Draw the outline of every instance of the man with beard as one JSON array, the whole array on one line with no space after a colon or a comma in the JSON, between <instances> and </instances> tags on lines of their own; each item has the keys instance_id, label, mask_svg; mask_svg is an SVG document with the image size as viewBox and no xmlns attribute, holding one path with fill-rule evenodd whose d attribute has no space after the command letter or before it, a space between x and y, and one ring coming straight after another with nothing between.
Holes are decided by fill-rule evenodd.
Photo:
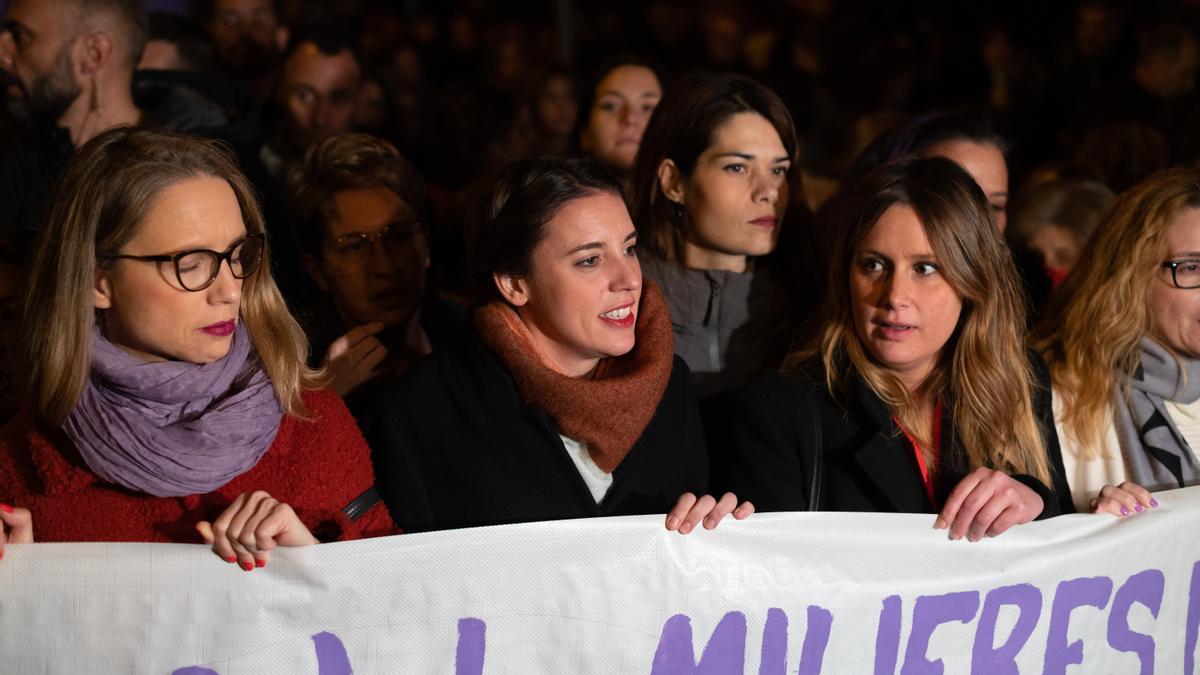
<instances>
[{"instance_id":1,"label":"man with beard","mask_svg":"<svg viewBox=\"0 0 1200 675\"><path fill-rule=\"evenodd\" d=\"M288 42L289 30L279 22L278 0L198 0L193 4L198 22L207 29L212 38L218 61L227 74L243 85L259 102L268 99L272 90L276 68Z\"/></svg>"},{"instance_id":2,"label":"man with beard","mask_svg":"<svg viewBox=\"0 0 1200 675\"><path fill-rule=\"evenodd\" d=\"M140 112L133 102L131 87L133 72L145 45L148 21L142 3L137 0L11 0L6 13L0 40L0 67L5 73L6 94L14 114L38 127L64 128L71 147L78 147L108 128L139 122Z\"/></svg>"},{"instance_id":3,"label":"man with beard","mask_svg":"<svg viewBox=\"0 0 1200 675\"><path fill-rule=\"evenodd\" d=\"M4 278L19 270L42 223L52 188L74 149L110 127L139 122L140 114L131 97L132 74L146 40L147 18L139 0L10 0L0 32L0 161L0 204L4 204L5 214L0 223L0 290L5 286ZM3 303L0 297L0 324L3 318ZM0 376L6 371L0 362Z\"/></svg>"}]
</instances>

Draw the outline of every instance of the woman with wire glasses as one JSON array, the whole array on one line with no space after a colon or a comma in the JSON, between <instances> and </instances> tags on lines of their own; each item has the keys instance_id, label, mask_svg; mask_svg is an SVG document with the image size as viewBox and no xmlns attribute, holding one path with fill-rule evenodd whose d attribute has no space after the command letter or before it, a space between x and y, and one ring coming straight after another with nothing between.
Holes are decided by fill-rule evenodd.
<instances>
[{"instance_id":1,"label":"woman with wire glasses","mask_svg":"<svg viewBox=\"0 0 1200 675\"><path fill-rule=\"evenodd\" d=\"M330 388L343 396L349 408L359 418L384 384L395 379L416 359L452 342L459 331L465 310L427 290L427 272L430 266L429 230L424 224L425 184L421 177L389 142L364 134L344 134L326 140L311 148L289 180L298 241L304 254L304 265L323 295L318 302L300 311L298 318L310 342L310 365L326 367L330 376Z\"/></svg>"},{"instance_id":2,"label":"woman with wire glasses","mask_svg":"<svg viewBox=\"0 0 1200 675\"><path fill-rule=\"evenodd\" d=\"M23 361L27 369L29 406L0 433L0 529L15 541L53 541L209 541L218 555L248 571L266 565L271 549L392 531L392 523L381 506L362 514L356 505L373 484L368 449L339 396L321 389L322 376L305 365L305 338L287 310L271 275L262 216L250 186L227 154L209 142L162 132L124 128L104 133L83 147L68 167L37 248L24 304Z\"/></svg>"},{"instance_id":3,"label":"woman with wire glasses","mask_svg":"<svg viewBox=\"0 0 1200 675\"><path fill-rule=\"evenodd\" d=\"M1077 508L1126 516L1158 506L1149 492L1200 484L1200 266L1200 170L1181 168L1157 173L1120 196L1062 286L1064 291L1035 335L1050 367L1054 390L1055 419L1063 446L1063 458Z\"/></svg>"}]
</instances>

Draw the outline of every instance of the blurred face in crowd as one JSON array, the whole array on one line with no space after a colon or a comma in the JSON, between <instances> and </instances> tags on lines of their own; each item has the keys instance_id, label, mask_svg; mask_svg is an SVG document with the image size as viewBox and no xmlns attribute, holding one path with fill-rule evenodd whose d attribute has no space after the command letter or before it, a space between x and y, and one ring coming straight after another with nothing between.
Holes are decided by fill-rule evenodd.
<instances>
[{"instance_id":1,"label":"blurred face in crowd","mask_svg":"<svg viewBox=\"0 0 1200 675\"><path fill-rule=\"evenodd\" d=\"M1045 224L1037 229L1028 242L1030 248L1041 255L1050 278L1057 285L1069 272L1082 253L1084 242L1079 236L1069 229L1055 224Z\"/></svg>"},{"instance_id":2,"label":"blurred face in crowd","mask_svg":"<svg viewBox=\"0 0 1200 675\"><path fill-rule=\"evenodd\" d=\"M1136 72L1139 82L1153 94L1161 99L1173 99L1188 93L1194 90L1198 67L1200 67L1200 47L1193 37L1184 41L1178 50L1160 50L1148 56L1136 66Z\"/></svg>"},{"instance_id":3,"label":"blurred face in crowd","mask_svg":"<svg viewBox=\"0 0 1200 675\"><path fill-rule=\"evenodd\" d=\"M904 204L896 204L887 209L859 243L851 266L849 282L853 316L857 335L868 353L878 364L894 373L912 391L919 387L934 369L946 344L955 330L962 308L962 300L942 273L923 226L914 209Z\"/></svg>"},{"instance_id":4,"label":"blurred face in crowd","mask_svg":"<svg viewBox=\"0 0 1200 675\"><path fill-rule=\"evenodd\" d=\"M314 43L304 43L295 50L285 63L279 85L279 95L286 114L289 140L299 151L330 137L351 130L362 74L358 62L350 51L344 51L331 55L324 53Z\"/></svg>"},{"instance_id":5,"label":"blurred face in crowd","mask_svg":"<svg viewBox=\"0 0 1200 675\"><path fill-rule=\"evenodd\" d=\"M677 177L678 171L661 173L664 193L682 206L689 224L685 246L685 264L695 269L722 269L738 272L745 271L747 257L765 255L774 249L789 201L788 173L791 169L789 155L772 123L757 112L742 112L733 115L713 132L711 144L698 158L691 177ZM678 182L668 180L674 174Z\"/></svg>"},{"instance_id":6,"label":"blurred face in crowd","mask_svg":"<svg viewBox=\"0 0 1200 675\"><path fill-rule=\"evenodd\" d=\"M287 30L279 25L271 0L214 0L213 22L210 29L217 56L226 67L238 74L257 74L271 67L287 42Z\"/></svg>"},{"instance_id":7,"label":"blurred face in crowd","mask_svg":"<svg viewBox=\"0 0 1200 675\"><path fill-rule=\"evenodd\" d=\"M620 173L627 173L632 169L645 128L662 95L662 89L657 77L651 69L642 66L626 65L614 69L597 85L592 109L588 113L588 123L582 133L581 144L584 151Z\"/></svg>"},{"instance_id":8,"label":"blurred face in crowd","mask_svg":"<svg viewBox=\"0 0 1200 675\"><path fill-rule=\"evenodd\" d=\"M426 272L430 263L427 238L414 209L388 188L377 187L341 191L334 195L335 218L326 224L326 237L320 258L306 257L306 265L319 287L330 295L341 318L350 328L378 320L389 327L406 325L418 311L424 293Z\"/></svg>"},{"instance_id":9,"label":"blurred face in crowd","mask_svg":"<svg viewBox=\"0 0 1200 675\"><path fill-rule=\"evenodd\" d=\"M506 300L513 305L552 367L567 376L580 377L594 369L599 359L625 354L635 346L634 329L641 295L642 275L635 251L636 233L623 200L619 196L605 192L577 198L565 204L545 226L545 236L532 251L529 274L520 278L496 274L496 282Z\"/></svg>"},{"instance_id":10,"label":"blurred face in crowd","mask_svg":"<svg viewBox=\"0 0 1200 675\"><path fill-rule=\"evenodd\" d=\"M1151 315L1153 335L1165 345L1184 357L1200 359L1200 289L1177 288L1172 279L1171 270L1159 267L1150 286L1148 304ZM1189 208L1179 212L1167 226L1162 262L1178 262L1175 274L1181 285L1200 284L1200 208Z\"/></svg>"},{"instance_id":11,"label":"blurred face in crowd","mask_svg":"<svg viewBox=\"0 0 1200 675\"><path fill-rule=\"evenodd\" d=\"M570 134L575 125L578 112L578 105L575 99L574 88L570 80L564 76L555 76L548 79L535 101L536 115L541 131L554 138L566 139Z\"/></svg>"},{"instance_id":12,"label":"blurred face in crowd","mask_svg":"<svg viewBox=\"0 0 1200 675\"><path fill-rule=\"evenodd\" d=\"M993 219L1002 234L1007 226L1008 174L1006 161L1000 148L990 143L981 143L966 139L957 139L933 145L928 151L927 155L944 157L955 162L968 172L984 192L988 201Z\"/></svg>"},{"instance_id":13,"label":"blurred face in crowd","mask_svg":"<svg viewBox=\"0 0 1200 675\"><path fill-rule=\"evenodd\" d=\"M146 361L176 360L199 364L212 362L227 354L239 313L243 281L235 278L227 261L221 263L216 279L204 291L186 291L179 283L173 263L123 259L113 261L108 268L97 272L94 294L95 306L102 310L104 331L109 340L126 351ZM165 255L192 249L206 249L224 253L247 235L237 197L226 180L202 175L180 181L160 192L132 238L117 253L121 255Z\"/></svg>"},{"instance_id":14,"label":"blurred face in crowd","mask_svg":"<svg viewBox=\"0 0 1200 675\"><path fill-rule=\"evenodd\" d=\"M11 0L4 18L4 31L0 36L0 66L5 72L9 97L15 113L24 118L32 117L52 122L57 121L80 94L73 53L76 41L74 27L78 19L65 3L56 3L45 0Z\"/></svg>"}]
</instances>

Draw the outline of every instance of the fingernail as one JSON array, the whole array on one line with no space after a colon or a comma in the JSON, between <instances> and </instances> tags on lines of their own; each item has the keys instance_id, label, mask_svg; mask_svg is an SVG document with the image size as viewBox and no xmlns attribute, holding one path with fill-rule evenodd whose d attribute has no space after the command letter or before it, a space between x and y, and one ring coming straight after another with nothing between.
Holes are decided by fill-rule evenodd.
<instances>
[{"instance_id":1,"label":"fingernail","mask_svg":"<svg viewBox=\"0 0 1200 675\"><path fill-rule=\"evenodd\" d=\"M1123 516L1128 516L1130 512L1128 508L1124 506L1123 505L1120 509L1120 514Z\"/></svg>"},{"instance_id":2,"label":"fingernail","mask_svg":"<svg viewBox=\"0 0 1200 675\"><path fill-rule=\"evenodd\" d=\"M946 526L945 520L940 517L938 517L935 521L934 525L934 529L944 529Z\"/></svg>"},{"instance_id":3,"label":"fingernail","mask_svg":"<svg viewBox=\"0 0 1200 675\"><path fill-rule=\"evenodd\" d=\"M691 531L692 527L689 523L684 523L679 529L679 533L686 534Z\"/></svg>"},{"instance_id":4,"label":"fingernail","mask_svg":"<svg viewBox=\"0 0 1200 675\"><path fill-rule=\"evenodd\" d=\"M1152 498L1150 502L1151 507L1156 508L1160 505L1159 504L1156 499Z\"/></svg>"},{"instance_id":5,"label":"fingernail","mask_svg":"<svg viewBox=\"0 0 1200 675\"><path fill-rule=\"evenodd\" d=\"M0 510L10 514L13 513L14 509L12 506L6 504L0 503Z\"/></svg>"},{"instance_id":6,"label":"fingernail","mask_svg":"<svg viewBox=\"0 0 1200 675\"><path fill-rule=\"evenodd\" d=\"M671 516L673 517L668 518L667 523L667 529L675 529L679 526L680 520L678 517Z\"/></svg>"},{"instance_id":7,"label":"fingernail","mask_svg":"<svg viewBox=\"0 0 1200 675\"><path fill-rule=\"evenodd\" d=\"M255 564L255 566L259 568L263 568L267 564L266 560L264 560L256 559Z\"/></svg>"},{"instance_id":8,"label":"fingernail","mask_svg":"<svg viewBox=\"0 0 1200 675\"><path fill-rule=\"evenodd\" d=\"M0 560L2 560L4 556L4 551L2 550L0 550Z\"/></svg>"},{"instance_id":9,"label":"fingernail","mask_svg":"<svg viewBox=\"0 0 1200 675\"><path fill-rule=\"evenodd\" d=\"M224 560L228 563L233 563L237 562L236 557L232 556L228 556L230 557L225 557Z\"/></svg>"},{"instance_id":10,"label":"fingernail","mask_svg":"<svg viewBox=\"0 0 1200 675\"><path fill-rule=\"evenodd\" d=\"M239 564L244 571L250 571L254 569L254 564L250 562L243 562Z\"/></svg>"},{"instance_id":11,"label":"fingernail","mask_svg":"<svg viewBox=\"0 0 1200 675\"><path fill-rule=\"evenodd\" d=\"M1144 509L1144 508L1140 503L1135 505L1135 511L1141 513Z\"/></svg>"}]
</instances>

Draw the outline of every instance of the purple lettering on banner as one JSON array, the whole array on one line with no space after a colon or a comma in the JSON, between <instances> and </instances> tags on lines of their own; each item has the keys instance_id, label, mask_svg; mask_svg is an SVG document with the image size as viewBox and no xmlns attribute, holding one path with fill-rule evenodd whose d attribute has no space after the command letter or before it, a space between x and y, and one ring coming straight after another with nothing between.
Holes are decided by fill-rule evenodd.
<instances>
[{"instance_id":1,"label":"purple lettering on banner","mask_svg":"<svg viewBox=\"0 0 1200 675\"><path fill-rule=\"evenodd\" d=\"M928 660L927 651L932 634L939 625L955 621L965 623L973 619L979 607L979 591L965 591L933 596L919 596L914 605L912 629L906 649L904 662L901 668L901 675L919 675L929 673L935 675L941 675L944 671L944 664L941 659Z\"/></svg>"},{"instance_id":2,"label":"purple lettering on banner","mask_svg":"<svg viewBox=\"0 0 1200 675\"><path fill-rule=\"evenodd\" d=\"M788 617L783 610L776 608L769 608L763 634L759 671L759 675L785 675L787 669Z\"/></svg>"},{"instance_id":3,"label":"purple lettering on banner","mask_svg":"<svg viewBox=\"0 0 1200 675\"><path fill-rule=\"evenodd\" d=\"M1155 569L1149 569L1131 576L1115 594L1108 620L1108 643L1114 650L1136 653L1139 657L1141 665L1140 675L1152 675L1154 671L1155 643L1151 636L1134 632L1128 627L1128 613L1133 603L1137 602L1147 607L1155 619L1157 619L1164 593L1165 579L1163 572Z\"/></svg>"},{"instance_id":4,"label":"purple lettering on banner","mask_svg":"<svg viewBox=\"0 0 1200 675\"><path fill-rule=\"evenodd\" d=\"M823 663L823 657L827 647L830 635L833 616L828 610L815 605L810 605L807 609L807 621L806 634L802 649L798 671L798 675L820 675Z\"/></svg>"},{"instance_id":5,"label":"purple lettering on banner","mask_svg":"<svg viewBox=\"0 0 1200 675\"><path fill-rule=\"evenodd\" d=\"M1052 606L1043 673L1047 675L1065 674L1067 665L1083 663L1083 639L1067 643L1072 610L1086 605L1101 609L1105 607L1112 592L1113 582L1109 577L1084 577L1060 582L1057 587Z\"/></svg>"},{"instance_id":6,"label":"purple lettering on banner","mask_svg":"<svg viewBox=\"0 0 1200 675\"><path fill-rule=\"evenodd\" d=\"M1185 638L1185 675L1195 675L1195 655L1198 636L1200 636L1200 562L1196 562L1193 567L1189 593L1189 604L1186 621Z\"/></svg>"},{"instance_id":7,"label":"purple lettering on banner","mask_svg":"<svg viewBox=\"0 0 1200 675\"><path fill-rule=\"evenodd\" d=\"M321 632L312 636L315 647L319 675L352 675L352 670L347 653L340 639L334 634L327 632Z\"/></svg>"},{"instance_id":8,"label":"purple lettering on banner","mask_svg":"<svg viewBox=\"0 0 1200 675\"><path fill-rule=\"evenodd\" d=\"M172 672L172 675L220 675L215 671L207 668L195 666L178 669Z\"/></svg>"},{"instance_id":9,"label":"purple lettering on banner","mask_svg":"<svg viewBox=\"0 0 1200 675\"><path fill-rule=\"evenodd\" d=\"M482 675L486 649L486 622L476 618L463 618L458 621L458 638L456 652L456 675Z\"/></svg>"},{"instance_id":10,"label":"purple lettering on banner","mask_svg":"<svg viewBox=\"0 0 1200 675\"><path fill-rule=\"evenodd\" d=\"M876 640L875 651L874 675L894 675L898 658L899 643L901 626L902 602L900 596L894 595L888 597L883 600Z\"/></svg>"},{"instance_id":11,"label":"purple lettering on banner","mask_svg":"<svg viewBox=\"0 0 1200 675\"><path fill-rule=\"evenodd\" d=\"M694 660L692 627L688 616L681 614L672 616L664 626L653 662L651 675L713 675L744 672L746 629L746 618L741 612L729 612L719 622L705 647L699 663Z\"/></svg>"},{"instance_id":12,"label":"purple lettering on banner","mask_svg":"<svg viewBox=\"0 0 1200 675\"><path fill-rule=\"evenodd\" d=\"M983 605L972 651L971 673L983 675L1020 675L1016 658L1036 628L1042 607L1042 592L1030 583L995 588L987 594ZM996 626L1000 609L1005 604L1018 607L1018 620L1007 640L999 647L994 647Z\"/></svg>"}]
</instances>

